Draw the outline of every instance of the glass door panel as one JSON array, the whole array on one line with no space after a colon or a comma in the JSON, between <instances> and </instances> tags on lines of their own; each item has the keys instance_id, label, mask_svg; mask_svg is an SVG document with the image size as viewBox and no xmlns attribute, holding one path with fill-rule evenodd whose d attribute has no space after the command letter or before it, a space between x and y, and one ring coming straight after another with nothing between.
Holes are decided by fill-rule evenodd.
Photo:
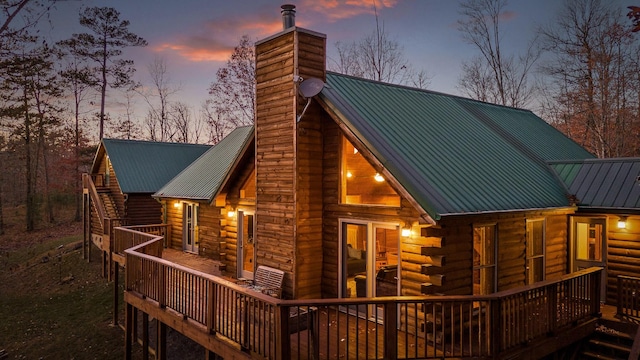
<instances>
[{"instance_id":1,"label":"glass door panel","mask_svg":"<svg viewBox=\"0 0 640 360\"><path fill-rule=\"evenodd\" d=\"M245 211L238 211L238 277L248 279L253 279L255 260L254 215Z\"/></svg>"},{"instance_id":2,"label":"glass door panel","mask_svg":"<svg viewBox=\"0 0 640 360\"><path fill-rule=\"evenodd\" d=\"M198 253L197 226L197 204L184 204L183 209L184 218L183 243L183 250L187 252Z\"/></svg>"},{"instance_id":3,"label":"glass door panel","mask_svg":"<svg viewBox=\"0 0 640 360\"><path fill-rule=\"evenodd\" d=\"M606 231L606 218L601 218L573 217L572 220L572 254L572 272L591 267L603 267L601 283L601 301L604 301L606 286L607 273L606 264Z\"/></svg>"}]
</instances>

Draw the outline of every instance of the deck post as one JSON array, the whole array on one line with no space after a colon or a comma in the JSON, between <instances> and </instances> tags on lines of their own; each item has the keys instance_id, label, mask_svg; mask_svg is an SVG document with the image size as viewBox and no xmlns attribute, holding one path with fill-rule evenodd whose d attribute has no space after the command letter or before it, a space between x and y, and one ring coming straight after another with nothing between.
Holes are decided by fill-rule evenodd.
<instances>
[{"instance_id":1,"label":"deck post","mask_svg":"<svg viewBox=\"0 0 640 360\"><path fill-rule=\"evenodd\" d=\"M490 350L490 354L492 358L497 359L499 355L502 350L502 332L503 332L501 320L502 319L501 308L501 302L500 298L491 300L491 322L490 326L492 330L491 335L490 344L491 348Z\"/></svg>"},{"instance_id":2,"label":"deck post","mask_svg":"<svg viewBox=\"0 0 640 360\"><path fill-rule=\"evenodd\" d=\"M397 312L398 306L395 302L386 302L384 305L384 349L385 359L397 359L398 354L397 353L398 346L397 345L397 322L398 316Z\"/></svg>"},{"instance_id":3,"label":"deck post","mask_svg":"<svg viewBox=\"0 0 640 360\"><path fill-rule=\"evenodd\" d=\"M157 275L158 279L158 297L157 301L160 308L165 308L166 306L166 301L165 296L167 289L168 288L166 283L165 282L165 268L161 263L159 266L159 270Z\"/></svg>"},{"instance_id":4,"label":"deck post","mask_svg":"<svg viewBox=\"0 0 640 360\"><path fill-rule=\"evenodd\" d=\"M215 334L216 332L215 328L216 314L215 305L216 285L213 281L208 281L207 307L207 315L206 322L207 330L209 334Z\"/></svg>"},{"instance_id":5,"label":"deck post","mask_svg":"<svg viewBox=\"0 0 640 360\"><path fill-rule=\"evenodd\" d=\"M279 315L277 318L276 329L280 329L276 333L276 343L280 348L275 350L277 355L279 353L278 359L291 359L291 351L289 331L289 324L290 308L287 306L282 306L282 305L275 308L279 311Z\"/></svg>"},{"instance_id":6,"label":"deck post","mask_svg":"<svg viewBox=\"0 0 640 360\"><path fill-rule=\"evenodd\" d=\"M142 351L143 359L147 360L148 358L149 360L149 316L146 312L142 312L142 347L143 347Z\"/></svg>"},{"instance_id":7,"label":"deck post","mask_svg":"<svg viewBox=\"0 0 640 360\"><path fill-rule=\"evenodd\" d=\"M623 281L619 274L617 277L617 286L616 284L617 290L616 306L617 308L617 315L621 315L623 314L622 303L623 290L622 292Z\"/></svg>"},{"instance_id":8,"label":"deck post","mask_svg":"<svg viewBox=\"0 0 640 360\"><path fill-rule=\"evenodd\" d=\"M133 306L132 317L133 326L131 336L132 334L132 340L137 343L138 337L138 309L134 307Z\"/></svg>"},{"instance_id":9,"label":"deck post","mask_svg":"<svg viewBox=\"0 0 640 360\"><path fill-rule=\"evenodd\" d=\"M602 281L602 277L604 272L601 268L599 271L593 273L592 272L590 276L594 284L590 289L591 290L592 308L592 316L600 318L602 315L600 305L601 300L600 300Z\"/></svg>"},{"instance_id":10,"label":"deck post","mask_svg":"<svg viewBox=\"0 0 640 360\"><path fill-rule=\"evenodd\" d=\"M157 335L156 344L156 360L166 360L167 357L166 344L167 327L164 323L157 319L156 320Z\"/></svg>"},{"instance_id":11,"label":"deck post","mask_svg":"<svg viewBox=\"0 0 640 360\"><path fill-rule=\"evenodd\" d=\"M132 338L133 320L132 316L133 310L133 306L128 303L125 307L125 360L132 360Z\"/></svg>"},{"instance_id":12,"label":"deck post","mask_svg":"<svg viewBox=\"0 0 640 360\"><path fill-rule=\"evenodd\" d=\"M555 336L557 332L558 324L558 284L553 284L552 286L548 287L549 291L548 296L548 301L549 323L549 331L548 336Z\"/></svg>"},{"instance_id":13,"label":"deck post","mask_svg":"<svg viewBox=\"0 0 640 360\"><path fill-rule=\"evenodd\" d=\"M83 245L82 253L83 259L88 259L87 252L87 247L90 242L91 232L90 221L90 212L88 211L90 208L89 197L84 188L83 189L83 195L82 193L83 199L83 241L82 245Z\"/></svg>"},{"instance_id":14,"label":"deck post","mask_svg":"<svg viewBox=\"0 0 640 360\"><path fill-rule=\"evenodd\" d=\"M114 299L114 309L112 322L114 326L118 326L118 319L119 297L119 266L116 262L114 269L114 289L113 293Z\"/></svg>"}]
</instances>

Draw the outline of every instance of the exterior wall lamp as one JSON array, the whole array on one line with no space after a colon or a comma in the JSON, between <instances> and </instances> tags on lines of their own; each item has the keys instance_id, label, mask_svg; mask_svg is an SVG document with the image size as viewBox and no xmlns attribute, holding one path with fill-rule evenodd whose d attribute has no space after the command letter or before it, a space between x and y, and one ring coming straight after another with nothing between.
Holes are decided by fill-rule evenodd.
<instances>
[{"instance_id":1,"label":"exterior wall lamp","mask_svg":"<svg viewBox=\"0 0 640 360\"><path fill-rule=\"evenodd\" d=\"M618 221L617 224L617 228L620 229L626 229L627 227L627 217L625 216L621 216Z\"/></svg>"},{"instance_id":2,"label":"exterior wall lamp","mask_svg":"<svg viewBox=\"0 0 640 360\"><path fill-rule=\"evenodd\" d=\"M409 228L403 228L401 231L401 236L404 237L409 237L411 234L411 229Z\"/></svg>"}]
</instances>

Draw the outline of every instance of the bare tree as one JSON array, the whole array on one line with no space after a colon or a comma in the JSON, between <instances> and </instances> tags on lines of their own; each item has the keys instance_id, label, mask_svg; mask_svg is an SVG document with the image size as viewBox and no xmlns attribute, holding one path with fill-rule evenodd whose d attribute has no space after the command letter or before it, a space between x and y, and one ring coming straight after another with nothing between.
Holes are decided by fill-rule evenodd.
<instances>
[{"instance_id":1,"label":"bare tree","mask_svg":"<svg viewBox=\"0 0 640 360\"><path fill-rule=\"evenodd\" d=\"M201 104L200 116L208 126L209 134L209 138L208 142L211 144L215 144L222 140L234 127L233 124L228 121L218 112L216 110L212 103L212 99L208 99Z\"/></svg>"},{"instance_id":2,"label":"bare tree","mask_svg":"<svg viewBox=\"0 0 640 360\"><path fill-rule=\"evenodd\" d=\"M161 57L155 57L153 62L148 64L147 68L151 79L152 86L141 92L140 93L148 104L147 122L149 127L157 129L154 133L154 141L167 141L176 132L170 120L171 116L170 112L172 106L170 98L180 90L179 87L172 85L169 76L165 59Z\"/></svg>"},{"instance_id":3,"label":"bare tree","mask_svg":"<svg viewBox=\"0 0 640 360\"><path fill-rule=\"evenodd\" d=\"M126 88L123 92L123 100L122 104L125 110L124 114L115 119L115 122L112 127L112 132L116 138L131 139L136 139L141 137L142 135L141 127L134 119L135 95L139 93L135 90L138 84L134 84L131 86Z\"/></svg>"},{"instance_id":4,"label":"bare tree","mask_svg":"<svg viewBox=\"0 0 640 360\"><path fill-rule=\"evenodd\" d=\"M175 136L170 140L178 142L190 143L191 121L191 108L186 104L182 102L176 102L171 105L171 121L175 130Z\"/></svg>"},{"instance_id":5,"label":"bare tree","mask_svg":"<svg viewBox=\"0 0 640 360\"><path fill-rule=\"evenodd\" d=\"M218 70L216 74L216 80L210 85L209 90L210 97L208 102L208 106L215 117L219 117L230 123L233 127L253 124L255 111L255 94L256 90L255 73L255 50L252 42L247 35L243 35L234 50L226 65Z\"/></svg>"},{"instance_id":6,"label":"bare tree","mask_svg":"<svg viewBox=\"0 0 640 360\"><path fill-rule=\"evenodd\" d=\"M534 65L540 57L541 51L537 48L535 38L531 41L525 53L519 56L511 55L503 53L501 46L500 20L507 5L507 0L467 0L461 3L460 13L463 17L458 23L458 28L462 35L464 40L476 48L481 54L469 62L464 62L458 87L462 92L471 97L480 100L489 101L503 105L517 107L523 107L527 105L534 95L534 87L529 84L529 75L532 71ZM489 91L482 95L481 91Z\"/></svg>"},{"instance_id":7,"label":"bare tree","mask_svg":"<svg viewBox=\"0 0 640 360\"><path fill-rule=\"evenodd\" d=\"M638 102L640 98L637 65L639 56L629 29L623 25L624 21L622 13L607 2L596 0L567 0L558 15L555 23L541 30L545 46L553 55L543 68L553 81L545 84L553 101L547 112L557 116L551 120L575 140L600 157L637 156L640 150L638 142L634 135L637 131Z\"/></svg>"},{"instance_id":8,"label":"bare tree","mask_svg":"<svg viewBox=\"0 0 640 360\"><path fill-rule=\"evenodd\" d=\"M338 59L330 64L330 69L337 72L358 77L384 82L413 86L421 88L427 88L430 82L430 78L424 70L416 72L405 56L403 46L388 34L384 26L380 23L376 10L376 26L373 32L360 40L349 43L336 42L335 46L338 54Z\"/></svg>"}]
</instances>

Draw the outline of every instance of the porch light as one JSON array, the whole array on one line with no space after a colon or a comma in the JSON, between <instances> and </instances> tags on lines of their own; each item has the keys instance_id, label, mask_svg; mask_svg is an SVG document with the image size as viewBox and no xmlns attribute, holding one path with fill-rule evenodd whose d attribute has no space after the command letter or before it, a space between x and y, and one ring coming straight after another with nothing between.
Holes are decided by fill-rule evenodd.
<instances>
[{"instance_id":1,"label":"porch light","mask_svg":"<svg viewBox=\"0 0 640 360\"><path fill-rule=\"evenodd\" d=\"M384 177L382 176L378 173L376 173L374 177L375 181L378 182L382 182L384 181Z\"/></svg>"},{"instance_id":2,"label":"porch light","mask_svg":"<svg viewBox=\"0 0 640 360\"><path fill-rule=\"evenodd\" d=\"M617 227L620 229L626 229L627 225L627 217L625 216L621 216L618 221L617 223Z\"/></svg>"},{"instance_id":3,"label":"porch light","mask_svg":"<svg viewBox=\"0 0 640 360\"><path fill-rule=\"evenodd\" d=\"M233 218L235 214L236 213L232 210L228 211L227 215L229 218Z\"/></svg>"},{"instance_id":4,"label":"porch light","mask_svg":"<svg viewBox=\"0 0 640 360\"><path fill-rule=\"evenodd\" d=\"M352 178L353 176L352 172L348 171L347 170L346 177L348 178Z\"/></svg>"},{"instance_id":5,"label":"porch light","mask_svg":"<svg viewBox=\"0 0 640 360\"><path fill-rule=\"evenodd\" d=\"M179 208L180 206L180 202L175 202L174 205L175 208Z\"/></svg>"},{"instance_id":6,"label":"porch light","mask_svg":"<svg viewBox=\"0 0 640 360\"><path fill-rule=\"evenodd\" d=\"M404 237L409 237L411 234L411 229L409 228L403 228L401 232L401 236Z\"/></svg>"}]
</instances>

